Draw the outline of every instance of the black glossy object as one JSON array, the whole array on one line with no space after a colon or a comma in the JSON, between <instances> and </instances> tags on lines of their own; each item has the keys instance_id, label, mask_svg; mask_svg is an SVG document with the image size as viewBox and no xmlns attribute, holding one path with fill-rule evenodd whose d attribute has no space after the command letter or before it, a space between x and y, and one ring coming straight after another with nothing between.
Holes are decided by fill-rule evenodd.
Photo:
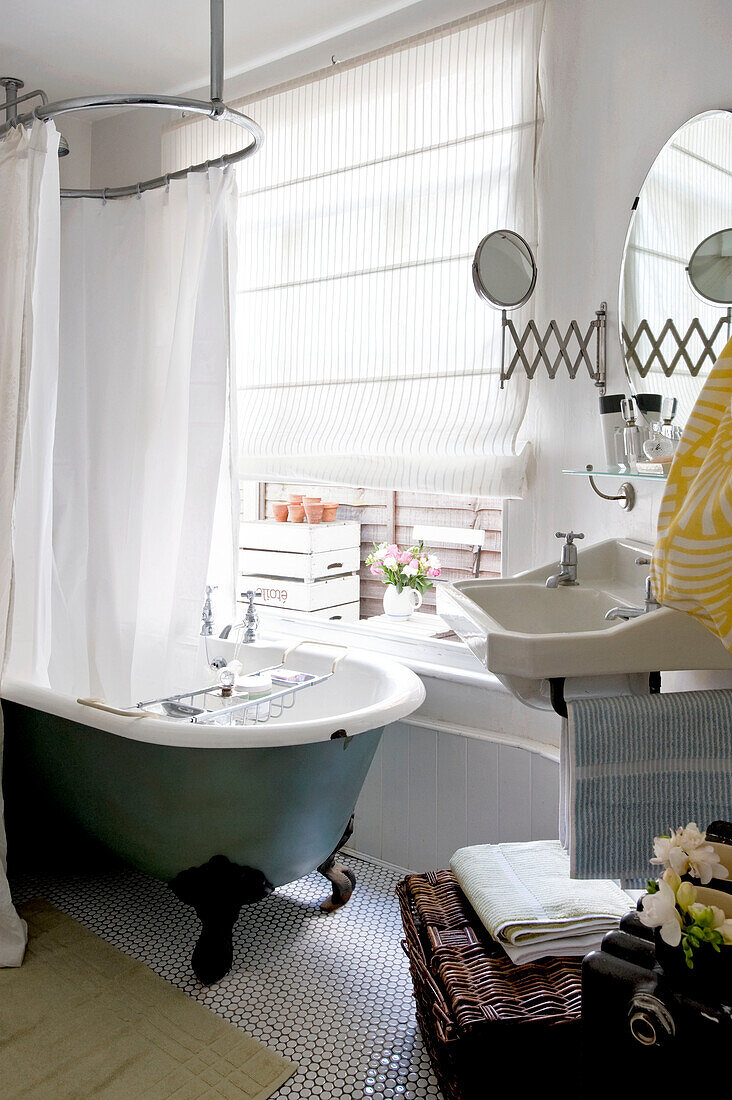
<instances>
[{"instance_id":1,"label":"black glossy object","mask_svg":"<svg viewBox=\"0 0 732 1100\"><path fill-rule=\"evenodd\" d=\"M601 949L585 956L582 968L583 1075L586 1083L596 1079L597 1068L611 1057L619 1075L614 1082L653 1082L653 1090L678 1089L686 1071L693 1074L691 1050L715 1050L718 1061L711 1069L719 1069L721 1053L732 1043L732 988L727 982L711 981L700 965L697 973L678 969L684 958L680 949L659 951L653 931L644 927L634 911L621 920L619 930L605 936ZM589 1090L581 1094L598 1098L606 1093ZM715 978L721 977L719 965L715 966ZM716 954L711 965L720 961Z\"/></svg>"},{"instance_id":2,"label":"black glossy object","mask_svg":"<svg viewBox=\"0 0 732 1100\"><path fill-rule=\"evenodd\" d=\"M178 874L170 883L170 887L180 900L194 907L203 927L192 955L192 969L203 985L211 985L225 976L231 968L233 960L233 929L242 905L257 902L272 892L273 888L261 872L252 868L235 864L223 855L217 855L201 866L188 869Z\"/></svg>"}]
</instances>

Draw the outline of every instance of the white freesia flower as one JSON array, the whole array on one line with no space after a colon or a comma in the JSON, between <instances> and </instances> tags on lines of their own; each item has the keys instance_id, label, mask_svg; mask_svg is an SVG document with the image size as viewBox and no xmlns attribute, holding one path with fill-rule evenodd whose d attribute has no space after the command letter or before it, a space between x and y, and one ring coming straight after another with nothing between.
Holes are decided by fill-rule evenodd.
<instances>
[{"instance_id":1,"label":"white freesia flower","mask_svg":"<svg viewBox=\"0 0 732 1100\"><path fill-rule=\"evenodd\" d=\"M405 576L416 576L419 572L419 564L415 559L412 562L404 566L402 571Z\"/></svg>"},{"instance_id":2,"label":"white freesia flower","mask_svg":"<svg viewBox=\"0 0 732 1100\"><path fill-rule=\"evenodd\" d=\"M655 865L660 865L670 868L680 876L687 872L689 864L688 855L680 842L680 830L672 830L670 837L654 837L654 850L655 856L650 862Z\"/></svg>"},{"instance_id":3,"label":"white freesia flower","mask_svg":"<svg viewBox=\"0 0 732 1100\"><path fill-rule=\"evenodd\" d=\"M676 895L668 882L660 880L658 892L651 894L646 894L642 899L640 917L641 923L645 926L651 928L660 928L660 934L665 943L673 947L678 946L681 941L681 917L676 908Z\"/></svg>"},{"instance_id":4,"label":"white freesia flower","mask_svg":"<svg viewBox=\"0 0 732 1100\"><path fill-rule=\"evenodd\" d=\"M666 883L671 889L676 896L682 884L680 876L670 868L665 870L662 876L662 881Z\"/></svg>"},{"instance_id":5,"label":"white freesia flower","mask_svg":"<svg viewBox=\"0 0 732 1100\"><path fill-rule=\"evenodd\" d=\"M392 569L396 568L397 564L396 558L392 555L386 555L383 559L383 563L384 567L388 569Z\"/></svg>"},{"instance_id":6,"label":"white freesia flower","mask_svg":"<svg viewBox=\"0 0 732 1100\"><path fill-rule=\"evenodd\" d=\"M708 843L695 822L690 822L686 827L671 831L670 837L654 837L654 847L655 857L650 860L652 864L665 866L680 875L689 873L706 885L713 878L728 878L728 871L721 863L712 845Z\"/></svg>"},{"instance_id":7,"label":"white freesia flower","mask_svg":"<svg viewBox=\"0 0 732 1100\"><path fill-rule=\"evenodd\" d=\"M695 878L699 879L702 884L707 884L714 878L723 879L728 877L728 870L721 863L717 854L711 844L705 844L694 849L689 855L689 873Z\"/></svg>"},{"instance_id":8,"label":"white freesia flower","mask_svg":"<svg viewBox=\"0 0 732 1100\"><path fill-rule=\"evenodd\" d=\"M434 569L440 569L441 565L440 560L437 555L431 554L427 558L427 567Z\"/></svg>"},{"instance_id":9,"label":"white freesia flower","mask_svg":"<svg viewBox=\"0 0 732 1100\"><path fill-rule=\"evenodd\" d=\"M696 822L689 822L686 827L677 830L678 841L688 854L695 849L707 843L705 834L700 831Z\"/></svg>"}]
</instances>

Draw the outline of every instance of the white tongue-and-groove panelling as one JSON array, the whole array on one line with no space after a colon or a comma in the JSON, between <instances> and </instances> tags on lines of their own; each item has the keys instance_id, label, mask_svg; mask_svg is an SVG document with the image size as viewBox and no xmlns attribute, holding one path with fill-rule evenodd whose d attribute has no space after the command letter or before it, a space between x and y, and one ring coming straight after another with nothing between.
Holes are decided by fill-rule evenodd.
<instances>
[{"instance_id":1,"label":"white tongue-and-groove panelling","mask_svg":"<svg viewBox=\"0 0 732 1100\"><path fill-rule=\"evenodd\" d=\"M417 872L447 867L455 849L470 844L557 838L558 831L558 763L537 752L491 740L412 725L407 721L387 726L358 802L350 848L382 861Z\"/></svg>"}]
</instances>

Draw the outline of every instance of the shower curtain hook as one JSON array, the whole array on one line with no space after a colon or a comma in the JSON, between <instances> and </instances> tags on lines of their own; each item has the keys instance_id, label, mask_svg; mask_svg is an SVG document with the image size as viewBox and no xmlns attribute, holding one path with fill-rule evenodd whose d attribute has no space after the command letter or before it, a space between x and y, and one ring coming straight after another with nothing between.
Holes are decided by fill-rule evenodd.
<instances>
[{"instance_id":1,"label":"shower curtain hook","mask_svg":"<svg viewBox=\"0 0 732 1100\"><path fill-rule=\"evenodd\" d=\"M136 196L138 200L141 199L141 184L139 181L136 186Z\"/></svg>"},{"instance_id":2,"label":"shower curtain hook","mask_svg":"<svg viewBox=\"0 0 732 1100\"><path fill-rule=\"evenodd\" d=\"M102 193L102 203L104 207L107 203L107 188L103 188Z\"/></svg>"},{"instance_id":3,"label":"shower curtain hook","mask_svg":"<svg viewBox=\"0 0 732 1100\"><path fill-rule=\"evenodd\" d=\"M165 193L168 194L170 190L170 177L168 173L164 174L165 186Z\"/></svg>"}]
</instances>

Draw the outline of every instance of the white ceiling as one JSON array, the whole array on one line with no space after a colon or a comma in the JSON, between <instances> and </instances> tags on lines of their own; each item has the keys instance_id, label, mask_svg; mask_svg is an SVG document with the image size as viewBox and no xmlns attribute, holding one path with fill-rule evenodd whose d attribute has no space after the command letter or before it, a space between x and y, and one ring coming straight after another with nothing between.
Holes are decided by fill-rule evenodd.
<instances>
[{"instance_id":1,"label":"white ceiling","mask_svg":"<svg viewBox=\"0 0 732 1100\"><path fill-rule=\"evenodd\" d=\"M52 100L89 94L139 91L175 94L207 85L209 65L209 0L16 0L3 6L0 52L0 74L23 78L27 89L43 87ZM246 0L227 0L225 7L225 76L229 78L366 26L395 13L422 6L421 0ZM450 0L440 4L449 20Z\"/></svg>"}]
</instances>

